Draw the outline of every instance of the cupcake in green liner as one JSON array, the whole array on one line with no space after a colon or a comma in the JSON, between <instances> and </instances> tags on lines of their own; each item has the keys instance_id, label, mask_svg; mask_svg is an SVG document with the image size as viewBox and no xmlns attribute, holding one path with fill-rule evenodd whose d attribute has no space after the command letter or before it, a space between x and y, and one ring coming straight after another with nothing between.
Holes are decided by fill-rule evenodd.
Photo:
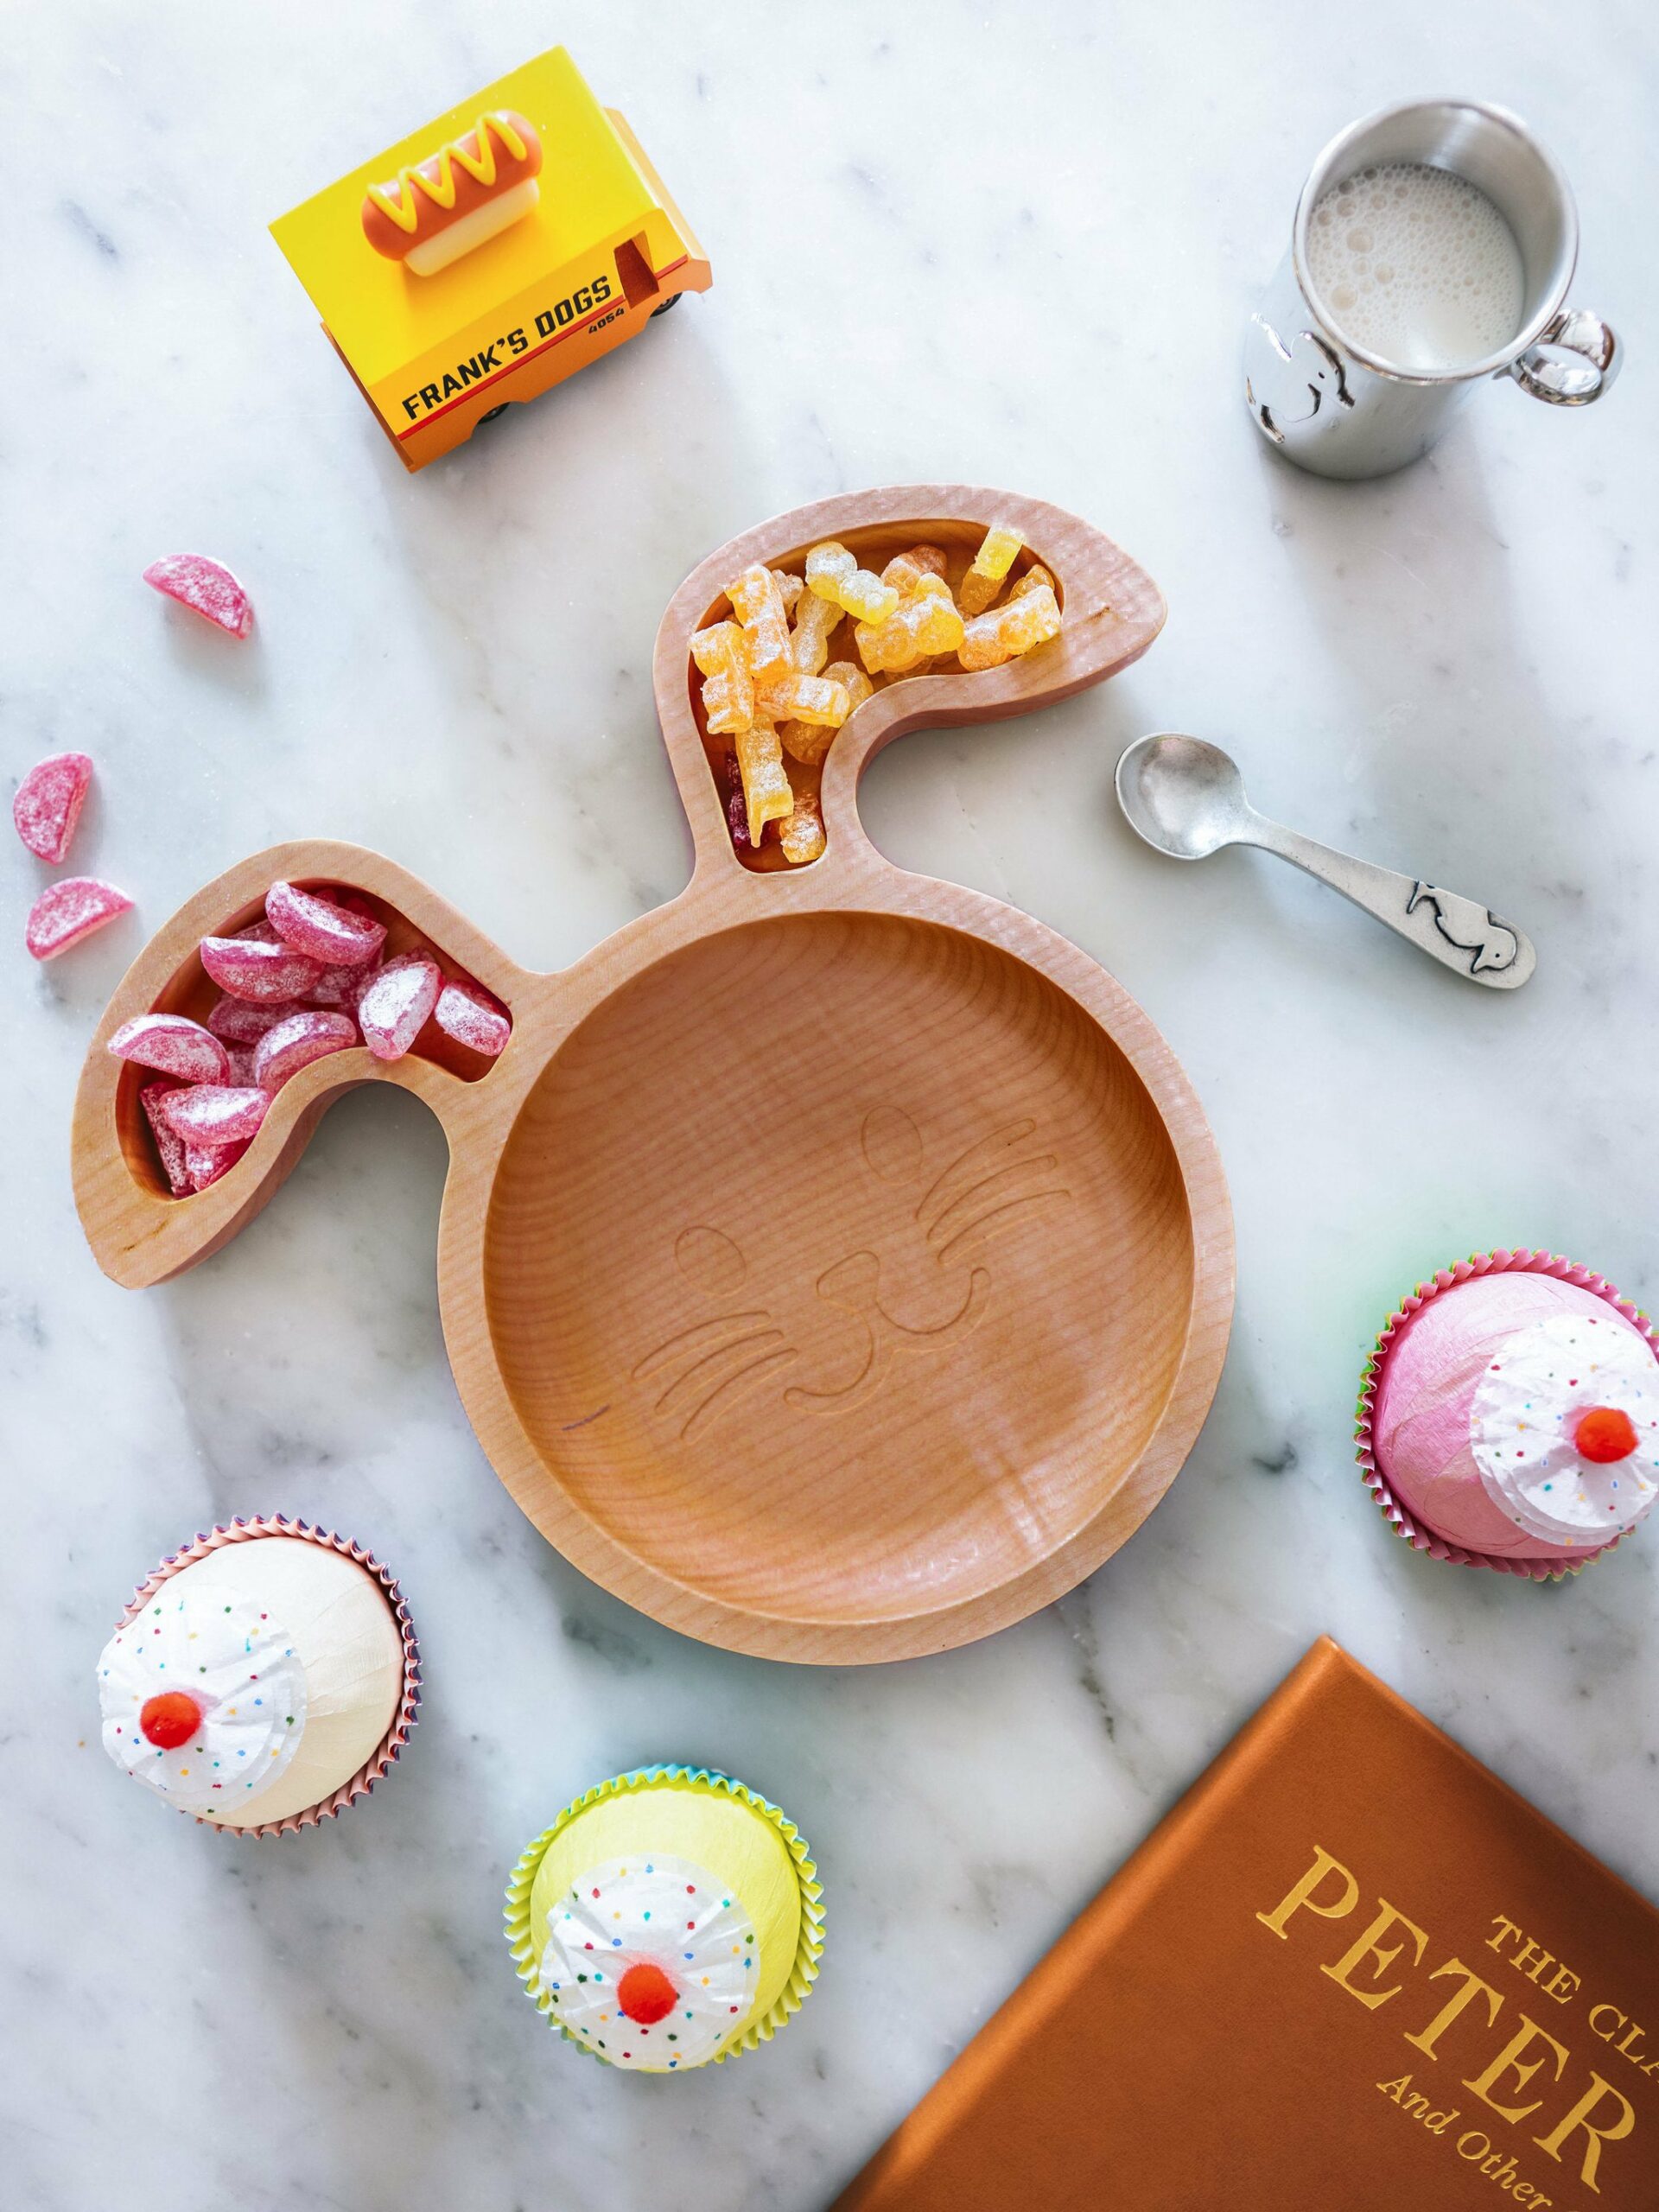
<instances>
[{"instance_id":1,"label":"cupcake in green liner","mask_svg":"<svg viewBox=\"0 0 1659 2212\"><path fill-rule=\"evenodd\" d=\"M805 1840L779 1809L734 1779L704 1770L658 1765L617 1777L588 1790L525 1848L506 1891L505 1931L521 1981L550 2024L603 2062L631 2070L670 2073L721 2061L770 2039L804 2001L816 1978L823 1947L822 1890Z\"/></svg>"}]
</instances>

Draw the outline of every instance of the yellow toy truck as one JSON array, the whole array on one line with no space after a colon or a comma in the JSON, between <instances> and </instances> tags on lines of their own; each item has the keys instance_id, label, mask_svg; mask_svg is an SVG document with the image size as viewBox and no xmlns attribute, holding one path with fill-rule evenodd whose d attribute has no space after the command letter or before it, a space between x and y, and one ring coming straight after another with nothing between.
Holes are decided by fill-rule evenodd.
<instances>
[{"instance_id":1,"label":"yellow toy truck","mask_svg":"<svg viewBox=\"0 0 1659 2212\"><path fill-rule=\"evenodd\" d=\"M490 86L343 177L270 225L272 234L320 313L325 331L408 469L414 471L466 440L478 423L550 388L634 335L686 291L710 286L710 264L621 114L600 106L564 48L555 48Z\"/></svg>"}]
</instances>

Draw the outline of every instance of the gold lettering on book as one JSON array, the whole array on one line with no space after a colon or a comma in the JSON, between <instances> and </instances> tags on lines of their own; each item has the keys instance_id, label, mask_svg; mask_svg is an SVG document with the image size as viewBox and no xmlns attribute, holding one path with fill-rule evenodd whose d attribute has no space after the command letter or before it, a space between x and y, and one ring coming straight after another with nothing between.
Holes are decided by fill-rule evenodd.
<instances>
[{"instance_id":1,"label":"gold lettering on book","mask_svg":"<svg viewBox=\"0 0 1659 2212\"><path fill-rule=\"evenodd\" d=\"M1461 2078L1463 2087L1511 2128L1529 2120L1541 2127L1531 2141L1557 2164L1576 2165L1579 2181L1597 2195L1602 2150L1634 2133L1637 2113L1630 2101L1592 2067L1583 2091L1568 2075L1575 2063L1570 2049L1517 2006L1518 2024L1494 2053L1489 2041L1505 2008L1504 1994L1456 1955L1422 1971L1432 1943L1428 1930L1380 1895L1368 1924L1337 1957L1320 1955L1333 1946L1318 1924L1346 1923L1360 1905L1360 1877L1323 1845L1314 1844L1313 1859L1274 1905L1253 1915L1279 1942L1313 1949L1320 1974L1373 2013L1406 1995L1407 2011L1395 2014L1403 2042L1438 2063L1445 2040L1461 2065L1484 2056L1484 2063ZM1558 2005L1572 2005L1582 1986L1582 1977L1517 1923L1497 1914L1487 1947ZM1455 2139L1454 2150L1516 2202L1545 2207L1552 2200L1523 2178L1516 2159L1477 2127ZM1586 2012L1589 2031L1645 2074L1659 2074L1659 2060L1649 2060L1641 2024L1615 2005L1599 2001ZM1430 2133L1440 2135L1459 2117L1456 2109L1438 2110L1408 2074L1376 2083L1382 2094ZM1419 1982L1454 1984L1425 2020L1408 1993ZM1547 2110L1562 2084L1576 2100L1554 2121Z\"/></svg>"}]
</instances>

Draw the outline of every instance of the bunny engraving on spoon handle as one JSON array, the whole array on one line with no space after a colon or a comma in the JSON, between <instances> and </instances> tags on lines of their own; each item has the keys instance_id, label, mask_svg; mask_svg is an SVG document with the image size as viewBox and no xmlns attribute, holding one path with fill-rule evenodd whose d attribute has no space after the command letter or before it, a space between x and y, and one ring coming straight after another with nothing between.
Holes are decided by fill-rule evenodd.
<instances>
[{"instance_id":1,"label":"bunny engraving on spoon handle","mask_svg":"<svg viewBox=\"0 0 1659 2212\"><path fill-rule=\"evenodd\" d=\"M1337 850L1256 814L1242 838L1287 860L1323 881L1397 931L1443 965L1491 989L1515 989L1529 979L1537 962L1535 950L1527 936L1477 902L1421 880Z\"/></svg>"}]
</instances>

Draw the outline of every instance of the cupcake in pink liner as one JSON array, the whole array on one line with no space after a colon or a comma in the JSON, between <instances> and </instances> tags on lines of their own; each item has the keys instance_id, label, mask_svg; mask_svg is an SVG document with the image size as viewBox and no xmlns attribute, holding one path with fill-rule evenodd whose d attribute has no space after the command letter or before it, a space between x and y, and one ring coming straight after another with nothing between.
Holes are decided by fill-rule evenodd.
<instances>
[{"instance_id":1,"label":"cupcake in pink liner","mask_svg":"<svg viewBox=\"0 0 1659 2212\"><path fill-rule=\"evenodd\" d=\"M418 1644L396 1580L361 1545L279 1515L218 1526L163 1561L138 1588L98 1662L103 1746L118 1766L177 1809L212 1825L256 1836L294 1833L335 1815L371 1789L399 1755L417 1716L420 1678Z\"/></svg>"},{"instance_id":2,"label":"cupcake in pink liner","mask_svg":"<svg viewBox=\"0 0 1659 2212\"><path fill-rule=\"evenodd\" d=\"M1543 1580L1576 1571L1614 1546L1644 1517L1659 1495L1659 1348L1649 1322L1608 1283L1588 1269L1544 1252L1498 1250L1441 1271L1391 1314L1363 1376L1357 1435L1363 1479L1398 1535L1433 1557Z\"/></svg>"}]
</instances>

